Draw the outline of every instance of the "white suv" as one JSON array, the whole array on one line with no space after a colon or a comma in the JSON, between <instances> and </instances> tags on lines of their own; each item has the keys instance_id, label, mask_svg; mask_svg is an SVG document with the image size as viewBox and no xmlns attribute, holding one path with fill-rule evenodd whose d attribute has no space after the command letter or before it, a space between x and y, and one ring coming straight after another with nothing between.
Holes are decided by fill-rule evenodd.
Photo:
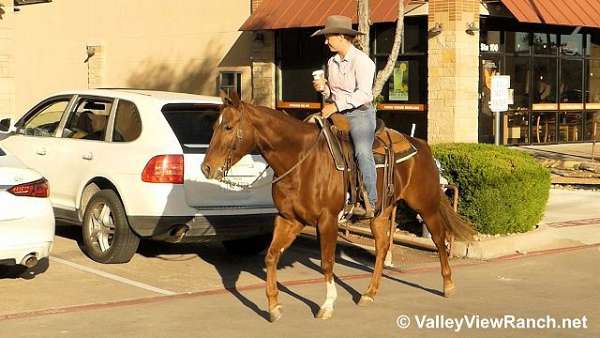
<instances>
[{"instance_id":1,"label":"white suv","mask_svg":"<svg viewBox=\"0 0 600 338\"><path fill-rule=\"evenodd\" d=\"M121 89L98 89L58 93L40 102L13 125L5 119L0 123L8 133L0 138L2 147L19 157L27 166L40 172L51 184L50 198L57 219L82 225L83 247L87 255L96 261L104 263L120 263L129 261L136 251L141 237L175 242L220 240L231 252L258 252L266 246L273 226L274 209L269 184L258 190L243 190L231 185L206 179L201 171L201 164L212 134L212 125L218 116L221 98L167 92ZM259 154L245 156L231 171L229 179L241 184L251 183L266 168L266 163ZM266 171L256 184L272 179L272 172Z\"/></svg>"}]
</instances>

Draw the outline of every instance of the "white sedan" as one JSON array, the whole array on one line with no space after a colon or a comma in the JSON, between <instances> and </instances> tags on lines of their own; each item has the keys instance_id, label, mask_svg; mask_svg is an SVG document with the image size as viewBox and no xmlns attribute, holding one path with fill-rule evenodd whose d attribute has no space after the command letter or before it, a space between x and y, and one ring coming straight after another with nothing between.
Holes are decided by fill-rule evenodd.
<instances>
[{"instance_id":1,"label":"white sedan","mask_svg":"<svg viewBox=\"0 0 600 338\"><path fill-rule=\"evenodd\" d=\"M20 264L30 268L36 265L40 259L48 257L53 243L55 231L55 223L53 210L48 196L49 192L48 182L37 172L28 168L18 159L0 148L0 264L5 265Z\"/></svg>"}]
</instances>

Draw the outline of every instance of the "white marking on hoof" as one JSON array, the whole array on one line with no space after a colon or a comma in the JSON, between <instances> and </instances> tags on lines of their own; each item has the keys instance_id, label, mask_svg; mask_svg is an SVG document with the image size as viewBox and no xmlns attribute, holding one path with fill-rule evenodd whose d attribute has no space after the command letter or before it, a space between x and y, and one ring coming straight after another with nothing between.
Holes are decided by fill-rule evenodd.
<instances>
[{"instance_id":1,"label":"white marking on hoof","mask_svg":"<svg viewBox=\"0 0 600 338\"><path fill-rule=\"evenodd\" d=\"M321 308L318 313L316 317L318 319L325 320L330 319L333 315L333 308Z\"/></svg>"},{"instance_id":2,"label":"white marking on hoof","mask_svg":"<svg viewBox=\"0 0 600 338\"><path fill-rule=\"evenodd\" d=\"M369 305L374 302L374 299L371 297L366 295L362 295L361 298L358 303L359 306L365 306Z\"/></svg>"},{"instance_id":3,"label":"white marking on hoof","mask_svg":"<svg viewBox=\"0 0 600 338\"><path fill-rule=\"evenodd\" d=\"M281 305L278 305L271 310L270 311L270 322L274 322L282 318L282 313L281 309L282 309Z\"/></svg>"}]
</instances>

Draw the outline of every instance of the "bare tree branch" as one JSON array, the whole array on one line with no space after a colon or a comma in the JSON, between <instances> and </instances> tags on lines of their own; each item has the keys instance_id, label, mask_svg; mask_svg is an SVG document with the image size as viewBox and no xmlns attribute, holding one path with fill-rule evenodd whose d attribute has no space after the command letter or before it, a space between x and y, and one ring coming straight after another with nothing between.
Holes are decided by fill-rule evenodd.
<instances>
[{"instance_id":1,"label":"bare tree branch","mask_svg":"<svg viewBox=\"0 0 600 338\"><path fill-rule=\"evenodd\" d=\"M356 40L358 49L359 48L368 55L370 55L370 35L369 37L371 23L370 18L370 0L358 0L357 9L358 9L357 13L359 26L358 27L359 32L363 33L363 35L358 35Z\"/></svg>"},{"instance_id":2,"label":"bare tree branch","mask_svg":"<svg viewBox=\"0 0 600 338\"><path fill-rule=\"evenodd\" d=\"M373 96L376 100L379 95L380 95L384 85L389 78L393 71L395 66L402 43L404 31L404 0L398 0L398 17L395 36L393 46L385 67L378 72L373 89Z\"/></svg>"}]
</instances>

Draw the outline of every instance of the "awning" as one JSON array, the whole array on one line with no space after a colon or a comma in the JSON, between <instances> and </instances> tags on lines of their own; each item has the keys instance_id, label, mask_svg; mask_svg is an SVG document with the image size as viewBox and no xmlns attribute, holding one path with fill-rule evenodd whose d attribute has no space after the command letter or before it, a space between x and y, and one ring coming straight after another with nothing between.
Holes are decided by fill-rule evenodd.
<instances>
[{"instance_id":1,"label":"awning","mask_svg":"<svg viewBox=\"0 0 600 338\"><path fill-rule=\"evenodd\" d=\"M344 15L352 18L355 23L357 22L357 1L343 0L303 0L299 1L287 0L264 0L258 8L242 26L240 30L244 31L263 30L270 30L287 28L308 27L316 27L324 25L326 17L330 15ZM371 0L371 19L373 23L388 22L394 22L397 20L398 0ZM405 0L405 16L412 12L418 12L418 9L427 4L423 1Z\"/></svg>"},{"instance_id":2,"label":"awning","mask_svg":"<svg viewBox=\"0 0 600 338\"><path fill-rule=\"evenodd\" d=\"M510 12L521 22L572 26L595 27L600 27L600 0L501 0Z\"/></svg>"}]
</instances>

